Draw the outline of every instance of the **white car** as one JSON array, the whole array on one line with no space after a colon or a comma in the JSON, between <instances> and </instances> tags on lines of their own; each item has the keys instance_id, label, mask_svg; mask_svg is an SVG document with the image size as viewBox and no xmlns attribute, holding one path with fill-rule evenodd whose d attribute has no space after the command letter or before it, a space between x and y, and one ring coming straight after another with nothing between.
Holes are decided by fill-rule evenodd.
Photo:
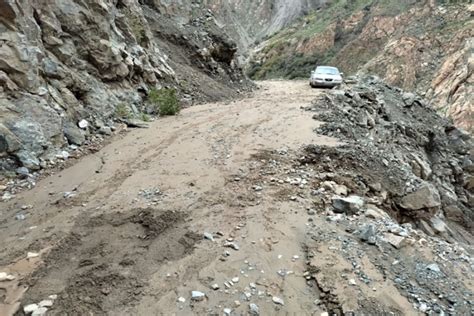
<instances>
[{"instance_id":1,"label":"white car","mask_svg":"<svg viewBox=\"0 0 474 316\"><path fill-rule=\"evenodd\" d=\"M310 86L314 88L317 87L327 87L331 88L340 85L343 81L342 76L343 74L339 72L338 68L334 67L326 66L318 66L315 70L311 72L310 82Z\"/></svg>"}]
</instances>

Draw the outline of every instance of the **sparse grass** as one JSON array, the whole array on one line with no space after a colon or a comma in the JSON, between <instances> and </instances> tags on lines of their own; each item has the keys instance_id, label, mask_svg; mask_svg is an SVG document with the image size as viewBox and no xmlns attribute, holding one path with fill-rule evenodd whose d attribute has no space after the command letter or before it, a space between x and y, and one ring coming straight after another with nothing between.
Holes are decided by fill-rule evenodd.
<instances>
[{"instance_id":1,"label":"sparse grass","mask_svg":"<svg viewBox=\"0 0 474 316\"><path fill-rule=\"evenodd\" d=\"M115 111L115 116L118 118L125 119L129 119L133 116L128 106L124 103L119 103L116 108Z\"/></svg>"},{"instance_id":2,"label":"sparse grass","mask_svg":"<svg viewBox=\"0 0 474 316\"><path fill-rule=\"evenodd\" d=\"M180 109L179 102L177 98L175 89L169 89L165 88L158 90L154 88L150 90L148 97L148 101L153 105L156 112L163 116L171 115L175 115L179 113Z\"/></svg>"},{"instance_id":3,"label":"sparse grass","mask_svg":"<svg viewBox=\"0 0 474 316\"><path fill-rule=\"evenodd\" d=\"M128 21L128 24L138 44L142 45L147 42L145 41L147 40L146 31L144 27L144 24L140 18L140 17L131 12L127 10L125 13Z\"/></svg>"}]
</instances>

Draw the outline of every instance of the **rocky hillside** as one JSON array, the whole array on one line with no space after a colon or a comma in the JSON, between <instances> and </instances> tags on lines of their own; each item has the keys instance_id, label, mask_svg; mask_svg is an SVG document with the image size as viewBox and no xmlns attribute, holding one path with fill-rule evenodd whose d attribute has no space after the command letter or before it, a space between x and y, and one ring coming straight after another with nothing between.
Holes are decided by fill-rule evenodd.
<instances>
[{"instance_id":1,"label":"rocky hillside","mask_svg":"<svg viewBox=\"0 0 474 316\"><path fill-rule=\"evenodd\" d=\"M474 92L472 74L474 67L473 53L474 43L472 39L474 35L473 18L474 6L467 1L454 4L431 0L421 1L332 1L320 10L313 12L290 27L280 32L263 43L252 59L249 69L249 74L256 79L282 77L292 78L299 77L307 77L316 64L331 64L339 66L347 75L361 71L379 75L389 83L407 90L415 90L429 99L434 107L454 120L457 125L469 130L474 128L472 96Z\"/></svg>"}]
</instances>

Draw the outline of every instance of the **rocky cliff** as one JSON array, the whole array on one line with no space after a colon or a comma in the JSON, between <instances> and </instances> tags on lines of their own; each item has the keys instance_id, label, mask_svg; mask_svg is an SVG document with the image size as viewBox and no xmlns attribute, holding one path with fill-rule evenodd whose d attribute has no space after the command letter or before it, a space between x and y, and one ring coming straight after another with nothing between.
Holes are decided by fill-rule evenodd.
<instances>
[{"instance_id":1,"label":"rocky cliff","mask_svg":"<svg viewBox=\"0 0 474 316\"><path fill-rule=\"evenodd\" d=\"M189 1L149 0L52 0L28 1L0 0L0 173L22 166L32 171L54 164L58 157L67 157L71 147L65 151L67 145L79 146L92 140L98 132L109 134L117 114L139 117L157 112L146 103L149 89L172 88L176 90L182 104L187 105L202 101L233 97L249 86L239 64L249 47L264 37L288 25L297 18L320 5L324 0L299 0L290 2L281 0L238 1L222 0Z\"/></svg>"},{"instance_id":2,"label":"rocky cliff","mask_svg":"<svg viewBox=\"0 0 474 316\"><path fill-rule=\"evenodd\" d=\"M383 78L389 83L407 90L415 90L428 98L434 107L453 119L458 126L470 130L474 129L473 80L472 76L473 70L474 31L473 22L474 6L467 0L457 4L444 4L440 1L335 1L312 13L292 26L282 31L263 43L252 59L249 69L250 75L255 78L290 77L307 77L316 64L331 64L339 66L347 75L362 72L376 74Z\"/></svg>"}]
</instances>

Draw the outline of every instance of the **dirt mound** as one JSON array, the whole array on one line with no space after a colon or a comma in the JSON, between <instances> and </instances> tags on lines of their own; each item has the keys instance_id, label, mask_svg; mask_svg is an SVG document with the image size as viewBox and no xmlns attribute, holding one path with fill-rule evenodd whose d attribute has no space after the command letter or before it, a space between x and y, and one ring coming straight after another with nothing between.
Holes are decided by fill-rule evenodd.
<instances>
[{"instance_id":1,"label":"dirt mound","mask_svg":"<svg viewBox=\"0 0 474 316\"><path fill-rule=\"evenodd\" d=\"M413 221L431 233L429 226L436 232L461 238L462 233L444 226L444 222L454 222L463 226L470 232L473 227L474 219L473 170L473 144L471 138L447 120L437 115L427 102L418 96L387 85L375 77L363 77L355 84L340 90L334 90L314 101L311 109L318 112L313 118L327 122L318 129L318 133L339 138L347 143L343 147L329 148L318 146L307 146L306 151L309 155L302 161L315 163L320 170L343 175L351 181L356 193L378 199L401 222Z\"/></svg>"},{"instance_id":2,"label":"dirt mound","mask_svg":"<svg viewBox=\"0 0 474 316\"><path fill-rule=\"evenodd\" d=\"M57 302L48 314L53 315L73 314L77 315L92 314L104 314L116 307L117 301L124 306L132 306L139 301L147 284L156 264L169 260L175 260L192 252L197 240L201 240L202 236L182 228L183 214L175 211L164 211L148 208L146 209L137 209L126 214L122 213L103 214L90 219L79 219L72 233L50 252L46 259L43 268L38 271L29 282L30 288L26 301L39 302L47 295L58 294Z\"/></svg>"}]
</instances>

